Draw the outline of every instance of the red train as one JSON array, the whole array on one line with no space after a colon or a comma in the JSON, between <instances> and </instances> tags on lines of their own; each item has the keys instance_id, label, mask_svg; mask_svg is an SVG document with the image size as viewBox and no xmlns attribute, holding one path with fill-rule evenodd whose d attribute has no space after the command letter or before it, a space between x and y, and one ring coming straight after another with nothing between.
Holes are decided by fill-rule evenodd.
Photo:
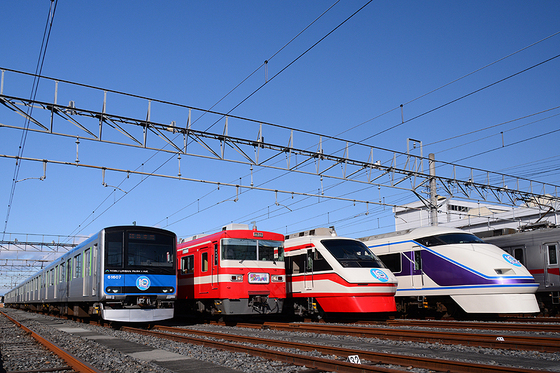
<instances>
[{"instance_id":1,"label":"red train","mask_svg":"<svg viewBox=\"0 0 560 373\"><path fill-rule=\"evenodd\" d=\"M232 315L281 313L286 294L286 282L284 258L284 235L252 229L243 224L230 224L219 232L209 235L199 235L177 244L178 274L178 293L176 307L176 314L190 314L194 312L209 313L213 315Z\"/></svg>"},{"instance_id":2,"label":"red train","mask_svg":"<svg viewBox=\"0 0 560 373\"><path fill-rule=\"evenodd\" d=\"M395 295L397 287L397 279L393 274L363 242L351 238L337 237L334 228L318 228L312 230L287 236L285 241L288 296L288 309L299 315L309 315L326 313L358 313L391 312L396 311Z\"/></svg>"}]
</instances>

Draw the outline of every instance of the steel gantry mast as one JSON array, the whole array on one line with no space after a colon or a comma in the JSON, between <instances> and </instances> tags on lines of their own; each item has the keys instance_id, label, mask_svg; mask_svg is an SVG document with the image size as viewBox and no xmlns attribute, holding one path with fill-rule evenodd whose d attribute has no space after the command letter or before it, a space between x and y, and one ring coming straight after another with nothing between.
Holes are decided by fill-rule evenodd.
<instances>
[{"instance_id":1,"label":"steel gantry mast","mask_svg":"<svg viewBox=\"0 0 560 373\"><path fill-rule=\"evenodd\" d=\"M452 196L502 204L515 205L536 200L550 204L558 201L557 186L510 175L438 161L432 156L428 159L430 172L424 172L424 155L414 155L409 151L404 153L282 126L195 108L188 106L50 78L42 77L43 85L51 83L52 89L49 100L48 90L42 90L39 98L32 100L9 94L10 87L32 75L9 69L1 69L0 101L5 112L0 117L0 127L25 130L22 126L4 122L7 112L25 117L33 126L28 131L76 138L76 162L43 160L45 178L47 163L79 164L79 146L87 141L93 141L154 150L177 154L179 167L177 175L181 176L180 166L181 156L191 156L248 165L251 169L259 167L291 172L380 187L388 187L408 191L419 197L435 211L435 191L439 189ZM109 105L121 108L124 102L141 114L133 117L107 111ZM200 114L197 127L223 126L220 131L214 132L194 128L193 112ZM177 116L166 123L159 122L156 117ZM428 199L422 198L423 189L430 190ZM28 107L34 107L33 116L28 114ZM83 104L75 97L87 97ZM272 134L264 140L266 130ZM72 132L77 129L81 134L77 136ZM93 106L101 107L101 111L93 109ZM8 72L12 83L8 84ZM296 144L307 144L307 148ZM3 157L14 158L2 153Z\"/></svg>"}]
</instances>

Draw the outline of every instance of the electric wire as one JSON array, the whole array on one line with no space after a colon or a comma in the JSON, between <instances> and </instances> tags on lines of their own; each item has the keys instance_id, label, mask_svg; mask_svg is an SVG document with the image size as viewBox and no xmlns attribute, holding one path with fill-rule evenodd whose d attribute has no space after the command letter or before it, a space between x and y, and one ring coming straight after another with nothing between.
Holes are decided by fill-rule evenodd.
<instances>
[{"instance_id":1,"label":"electric wire","mask_svg":"<svg viewBox=\"0 0 560 373\"><path fill-rule=\"evenodd\" d=\"M498 80L450 101L417 115L407 120L401 122L378 132L372 135L367 137L361 141L362 143L372 138L391 130L438 110L450 105L484 90L517 76L558 58L560 54L559 54L545 60L531 66L515 73Z\"/></svg>"},{"instance_id":2,"label":"electric wire","mask_svg":"<svg viewBox=\"0 0 560 373\"><path fill-rule=\"evenodd\" d=\"M502 148L518 145L522 143L546 136L556 133L560 131L560 127L559 129L554 130L541 134L537 135L521 140L499 147L494 148L471 155L454 161L453 163L462 161L468 159L499 150L504 149Z\"/></svg>"},{"instance_id":3,"label":"electric wire","mask_svg":"<svg viewBox=\"0 0 560 373\"><path fill-rule=\"evenodd\" d=\"M477 69L441 86L421 95L406 102L392 109L390 109L376 116L356 125L341 132L334 136L339 136L345 133L381 117L422 98L438 91L446 87L483 70L493 65L517 54L523 51L557 35L560 34L560 31L559 31L538 41L533 43L488 64Z\"/></svg>"},{"instance_id":4,"label":"electric wire","mask_svg":"<svg viewBox=\"0 0 560 373\"><path fill-rule=\"evenodd\" d=\"M469 76L474 74L499 62L518 53L527 49L559 34L560 32L557 32L549 36L527 46L505 56L488 64L473 71L458 78L435 89L417 97L403 104L406 105L448 86ZM483 89L488 88L491 86L539 65L534 66L512 75L492 84L482 88L467 95L460 97L459 99L467 97ZM367 121L361 123L347 130L340 132L335 136L340 136L340 135L388 113L400 107L397 107L379 115ZM463 136L484 130L483 128L482 130L472 131L468 133L456 136L451 138L428 144L431 145ZM513 121L522 119L530 116L539 114L547 111L556 109L557 107L523 117L515 119ZM502 123L485 128L487 129L499 126L511 122L510 120ZM458 100L458 99L439 107L440 108L445 106ZM432 111L430 111L425 113L426 114ZM437 108L432 110L436 110ZM416 118L412 118L411 120Z\"/></svg>"},{"instance_id":5,"label":"electric wire","mask_svg":"<svg viewBox=\"0 0 560 373\"><path fill-rule=\"evenodd\" d=\"M340 0L338 0L314 20L295 36L277 51L270 57L266 61L266 63L271 60L290 44L298 37L310 27L325 14L337 4L338 4ZM201 118L207 113L211 113L213 108L240 86L265 65L265 62L256 69L225 95L213 105L208 109L203 111L202 115L193 122L193 124ZM107 196L105 200L99 204L96 210L110 197L112 193ZM170 156L164 164L169 162L174 156ZM84 220L84 222L91 217L93 213ZM205 130L208 131L215 123ZM154 153L148 160L153 158L155 155ZM118 185L120 186L126 179ZM80 226L74 230L80 229ZM123 198L119 198L118 202ZM209 194L207 194L202 197L205 197ZM113 203L112 207L113 206L117 203ZM142 182L146 179L144 179L140 182ZM115 190L112 192L115 193ZM125 195L129 193L127 192ZM103 211L106 212L107 210Z\"/></svg>"},{"instance_id":6,"label":"electric wire","mask_svg":"<svg viewBox=\"0 0 560 373\"><path fill-rule=\"evenodd\" d=\"M311 46L284 67L267 81L260 86L242 100L227 112L226 116L228 115L240 106L255 94L259 91L267 84L281 74L301 58L314 48L320 43L333 33L357 14L374 0L369 0L369 1L353 13Z\"/></svg>"},{"instance_id":7,"label":"electric wire","mask_svg":"<svg viewBox=\"0 0 560 373\"><path fill-rule=\"evenodd\" d=\"M58 0L51 0L48 14L43 34L42 41L34 75L30 98L31 100L35 100L38 90L40 78L44 64L48 45L56 11ZM17 159L16 161L11 187L9 194L9 198L3 232L3 239L6 232L15 194L21 163ZM24 125L25 129L22 133L18 150L18 157L22 157L25 147L30 121L29 119L33 111L33 106L30 105L27 110L27 116Z\"/></svg>"},{"instance_id":8,"label":"electric wire","mask_svg":"<svg viewBox=\"0 0 560 373\"><path fill-rule=\"evenodd\" d=\"M467 142L463 142L459 145L438 151L438 154L440 154L448 151L457 149L489 138L502 135L505 133L517 130L527 126L560 116L560 114L556 114L550 116L533 121L511 128L498 133L491 134L487 136L477 138L477 139ZM530 139L526 139L516 143L519 144ZM508 122L511 123L512 121ZM504 147L506 146L501 146Z\"/></svg>"},{"instance_id":9,"label":"electric wire","mask_svg":"<svg viewBox=\"0 0 560 373\"><path fill-rule=\"evenodd\" d=\"M314 20L296 35L283 46L269 57L264 62L245 78L215 103L208 109L211 110L232 93L263 67L263 66L268 65L269 62L284 49L308 29L323 16L337 4L341 1L338 0L334 3ZM203 114L194 121L193 120L193 124L202 118L206 114L206 110ZM216 124L215 122L210 128Z\"/></svg>"},{"instance_id":10,"label":"electric wire","mask_svg":"<svg viewBox=\"0 0 560 373\"><path fill-rule=\"evenodd\" d=\"M452 140L462 137L470 135L504 125L517 121L548 112L554 110L560 109L560 105L552 108L544 110L513 119L496 124L492 125L479 129L471 131L457 135L444 139L438 140L430 143L424 144L425 147Z\"/></svg>"}]
</instances>

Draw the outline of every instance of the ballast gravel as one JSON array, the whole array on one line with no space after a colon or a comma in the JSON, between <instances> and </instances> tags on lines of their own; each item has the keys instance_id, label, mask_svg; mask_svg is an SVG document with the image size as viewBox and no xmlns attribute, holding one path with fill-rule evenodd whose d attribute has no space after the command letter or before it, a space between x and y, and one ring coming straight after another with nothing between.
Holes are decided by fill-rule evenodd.
<instances>
[{"instance_id":1,"label":"ballast gravel","mask_svg":"<svg viewBox=\"0 0 560 373\"><path fill-rule=\"evenodd\" d=\"M307 368L289 365L276 361L271 361L241 353L228 352L192 344L185 344L137 334L41 315L28 313L20 310L4 309L13 318L100 370L107 372L173 372L154 363L136 359L128 355L108 348L90 339L79 337L79 333L73 334L59 331L54 325L70 328L82 328L104 335L181 355L188 359L200 360L215 364L217 372L222 367L241 372L296 372ZM326 336L317 334L286 332L267 330L259 330L258 335L262 337L296 341L305 341L320 344L336 344L342 346L356 345L360 348L389 353L400 353L418 356L445 356L460 360L489 364L517 366L515 362L523 360L525 364L532 364L533 368L560 372L560 354L541 353L528 351L512 351L436 344L381 340L343 336ZM4 353L7 344L4 339L0 339L0 358L4 367L21 365L26 359L24 355L9 355ZM215 326L211 325L196 325L189 328L253 335L256 331L247 329ZM322 355L315 351L310 352L280 349L274 349L331 359L336 357ZM415 372L427 372L426 370L401 367L402 371ZM46 365L34 365L25 369L45 369ZM541 367L538 362L549 362L549 367Z\"/></svg>"}]
</instances>

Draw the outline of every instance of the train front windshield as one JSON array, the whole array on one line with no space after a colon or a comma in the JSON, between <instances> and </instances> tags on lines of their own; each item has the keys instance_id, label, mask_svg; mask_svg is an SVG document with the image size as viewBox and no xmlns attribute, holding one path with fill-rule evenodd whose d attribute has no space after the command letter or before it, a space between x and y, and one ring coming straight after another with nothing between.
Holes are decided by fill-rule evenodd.
<instances>
[{"instance_id":1,"label":"train front windshield","mask_svg":"<svg viewBox=\"0 0 560 373\"><path fill-rule=\"evenodd\" d=\"M106 269L115 271L122 270L129 270L133 272L142 268L143 272L165 274L173 274L175 269L174 264L174 236L148 232L149 233L117 230L113 232L107 231L105 235L106 255Z\"/></svg>"},{"instance_id":2,"label":"train front windshield","mask_svg":"<svg viewBox=\"0 0 560 373\"><path fill-rule=\"evenodd\" d=\"M228 238L224 238L221 242L221 251L222 259L229 260L238 260L242 261L247 260L270 261L284 261L284 249L282 241L248 239Z\"/></svg>"},{"instance_id":3,"label":"train front windshield","mask_svg":"<svg viewBox=\"0 0 560 373\"><path fill-rule=\"evenodd\" d=\"M476 236L472 234L468 233L449 233L415 239L415 241L426 247L454 244L475 244L486 243Z\"/></svg>"},{"instance_id":4,"label":"train front windshield","mask_svg":"<svg viewBox=\"0 0 560 373\"><path fill-rule=\"evenodd\" d=\"M357 241L345 239L330 239L320 241L325 247L337 260L343 267L353 267L376 268L385 268L385 267L381 260L373 253L369 249L364 243Z\"/></svg>"}]
</instances>

